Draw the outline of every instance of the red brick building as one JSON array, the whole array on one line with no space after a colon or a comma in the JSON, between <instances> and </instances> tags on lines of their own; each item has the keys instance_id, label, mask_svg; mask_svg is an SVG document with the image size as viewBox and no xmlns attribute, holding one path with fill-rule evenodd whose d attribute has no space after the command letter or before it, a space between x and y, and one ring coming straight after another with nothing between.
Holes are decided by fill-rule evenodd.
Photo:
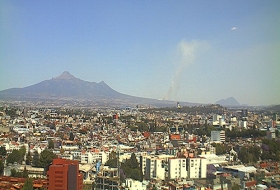
<instances>
[{"instance_id":1,"label":"red brick building","mask_svg":"<svg viewBox=\"0 0 280 190\"><path fill-rule=\"evenodd\" d=\"M47 173L48 181L48 189L51 190L82 190L83 188L83 177L82 173L79 173L79 161L75 160L69 160L58 158L53 160L52 166L51 164Z\"/></svg>"}]
</instances>

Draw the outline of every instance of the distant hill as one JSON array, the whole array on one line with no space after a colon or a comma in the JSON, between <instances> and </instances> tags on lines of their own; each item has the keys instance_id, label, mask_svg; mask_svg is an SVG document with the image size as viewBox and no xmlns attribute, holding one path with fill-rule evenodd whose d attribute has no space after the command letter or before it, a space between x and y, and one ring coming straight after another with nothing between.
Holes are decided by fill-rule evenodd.
<instances>
[{"instance_id":1,"label":"distant hill","mask_svg":"<svg viewBox=\"0 0 280 190\"><path fill-rule=\"evenodd\" d=\"M45 80L36 84L22 88L13 88L5 90L0 91L0 100L34 101L44 101L60 103L62 102L65 103L79 102L79 104L92 105L100 105L104 106L123 105L129 106L134 105L141 105L166 106L176 106L176 101L168 101L137 97L124 94L118 92L110 87L103 81L98 83L85 81L75 77L66 71L59 76L49 80ZM193 105L190 103L180 103L186 105Z\"/></svg>"},{"instance_id":2,"label":"distant hill","mask_svg":"<svg viewBox=\"0 0 280 190\"><path fill-rule=\"evenodd\" d=\"M230 98L220 100L215 103L223 106L240 106L240 103L233 97L228 97Z\"/></svg>"},{"instance_id":3,"label":"distant hill","mask_svg":"<svg viewBox=\"0 0 280 190\"><path fill-rule=\"evenodd\" d=\"M58 77L43 81L34 85L22 88L14 88L0 91L0 99L29 99L38 98L42 99L47 98L88 98L92 99L93 98L100 98L105 97L112 98L116 98L126 96L112 89L103 81L99 83L94 82L90 82L84 81L73 76L69 72L65 71Z\"/></svg>"}]
</instances>

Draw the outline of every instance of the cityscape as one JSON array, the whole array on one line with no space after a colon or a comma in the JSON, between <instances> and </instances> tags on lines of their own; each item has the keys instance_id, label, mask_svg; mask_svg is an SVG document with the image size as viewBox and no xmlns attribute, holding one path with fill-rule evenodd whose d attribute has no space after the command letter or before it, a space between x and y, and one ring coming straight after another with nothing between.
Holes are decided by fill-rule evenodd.
<instances>
[{"instance_id":1,"label":"cityscape","mask_svg":"<svg viewBox=\"0 0 280 190\"><path fill-rule=\"evenodd\" d=\"M97 1L27 1L1 0L0 5L0 171L0 190L185 190L280 190L280 63L279 51L280 47L280 1L275 0L265 1L215 1Z\"/></svg>"},{"instance_id":2,"label":"cityscape","mask_svg":"<svg viewBox=\"0 0 280 190\"><path fill-rule=\"evenodd\" d=\"M1 189L28 189L28 184L35 189L162 189L261 189L279 189L280 185L279 172L280 157L279 134L280 121L278 116L280 111L280 106L266 107L233 107L229 108L214 104L188 107L189 106L181 106L179 102L172 107L153 108L149 107L104 108L54 107L37 107L25 102L16 102L9 104L2 100L0 108L0 128L1 180L0 185Z\"/></svg>"}]
</instances>

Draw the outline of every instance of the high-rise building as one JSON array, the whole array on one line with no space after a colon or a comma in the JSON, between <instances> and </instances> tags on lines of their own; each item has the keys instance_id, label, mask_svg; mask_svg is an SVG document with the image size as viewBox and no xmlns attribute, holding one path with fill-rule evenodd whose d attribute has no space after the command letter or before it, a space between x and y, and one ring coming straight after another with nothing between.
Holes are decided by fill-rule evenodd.
<instances>
[{"instance_id":1,"label":"high-rise building","mask_svg":"<svg viewBox=\"0 0 280 190\"><path fill-rule=\"evenodd\" d=\"M187 166L188 174L187 174L189 178L195 179L202 178L206 178L207 170L207 160L204 158L188 158L187 161Z\"/></svg>"},{"instance_id":2,"label":"high-rise building","mask_svg":"<svg viewBox=\"0 0 280 190\"><path fill-rule=\"evenodd\" d=\"M211 142L225 142L225 131L221 130L223 131L211 131Z\"/></svg>"},{"instance_id":3,"label":"high-rise building","mask_svg":"<svg viewBox=\"0 0 280 190\"><path fill-rule=\"evenodd\" d=\"M277 113L274 113L273 116L272 120L273 118L273 121L278 121L278 117Z\"/></svg>"},{"instance_id":4,"label":"high-rise building","mask_svg":"<svg viewBox=\"0 0 280 190\"><path fill-rule=\"evenodd\" d=\"M82 173L79 173L79 161L75 160L69 160L58 158L53 160L52 166L51 164L47 173L48 183L48 189L51 190L82 190L83 188L83 177Z\"/></svg>"},{"instance_id":5,"label":"high-rise building","mask_svg":"<svg viewBox=\"0 0 280 190\"><path fill-rule=\"evenodd\" d=\"M244 117L248 117L248 110L246 109L241 111L241 116Z\"/></svg>"},{"instance_id":6,"label":"high-rise building","mask_svg":"<svg viewBox=\"0 0 280 190\"><path fill-rule=\"evenodd\" d=\"M186 158L172 158L174 159L169 159L168 166L169 166L168 171L168 178L170 179L187 178L187 169Z\"/></svg>"},{"instance_id":7,"label":"high-rise building","mask_svg":"<svg viewBox=\"0 0 280 190\"><path fill-rule=\"evenodd\" d=\"M164 180L165 178L165 168L163 162L164 164L164 159L156 157L148 157L147 156L146 161L145 176L146 179L157 179Z\"/></svg>"}]
</instances>

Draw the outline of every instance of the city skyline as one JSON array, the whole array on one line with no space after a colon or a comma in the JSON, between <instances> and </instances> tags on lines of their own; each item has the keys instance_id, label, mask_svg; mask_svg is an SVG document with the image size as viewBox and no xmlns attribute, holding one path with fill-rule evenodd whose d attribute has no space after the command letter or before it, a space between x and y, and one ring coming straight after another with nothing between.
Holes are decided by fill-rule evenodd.
<instances>
[{"instance_id":1,"label":"city skyline","mask_svg":"<svg viewBox=\"0 0 280 190\"><path fill-rule=\"evenodd\" d=\"M175 2L165 1L147 1L135 2L121 1L117 2L87 1L76 3L72 1L55 1L41 2L27 1L23 2L13 1L0 1L0 42L0 90L26 87L58 76L64 71L68 71L76 77L91 82L97 82L104 81L116 91L130 95L141 97L200 103L214 103L218 100L233 97L241 104L256 105L280 104L279 92L280 78L278 72L280 68L280 57L278 53L280 46L280 24L279 1L213 1L209 2L195 1L179 1Z\"/></svg>"}]
</instances>

